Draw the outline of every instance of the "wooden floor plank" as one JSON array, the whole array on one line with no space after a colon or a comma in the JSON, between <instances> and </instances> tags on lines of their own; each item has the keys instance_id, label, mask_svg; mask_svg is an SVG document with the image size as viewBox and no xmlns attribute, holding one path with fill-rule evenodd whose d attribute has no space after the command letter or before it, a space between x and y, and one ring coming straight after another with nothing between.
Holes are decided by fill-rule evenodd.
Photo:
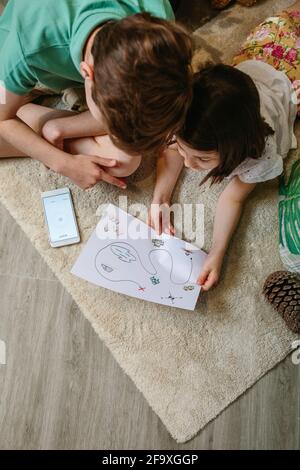
<instances>
[{"instance_id":1,"label":"wooden floor plank","mask_svg":"<svg viewBox=\"0 0 300 470\"><path fill-rule=\"evenodd\" d=\"M229 407L197 436L186 444L176 444L130 379L125 375L106 347L100 340L65 290L56 279L29 241L4 208L0 207L0 338L7 342L7 365L0 367L0 449L184 449L300 449L299 429L300 421L299 399L300 381L300 367L293 364L290 357L262 379L242 397ZM22 256L16 255L15 246L21 247Z\"/></svg>"}]
</instances>

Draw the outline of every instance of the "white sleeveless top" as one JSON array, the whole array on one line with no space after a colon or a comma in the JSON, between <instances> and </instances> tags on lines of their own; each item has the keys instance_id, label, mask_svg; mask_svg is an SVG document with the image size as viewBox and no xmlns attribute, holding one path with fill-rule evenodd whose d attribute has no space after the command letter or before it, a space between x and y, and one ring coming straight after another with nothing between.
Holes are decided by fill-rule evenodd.
<instances>
[{"instance_id":1,"label":"white sleeveless top","mask_svg":"<svg viewBox=\"0 0 300 470\"><path fill-rule=\"evenodd\" d=\"M270 65L260 61L254 60L248 60L237 65L236 68L247 74L251 77L255 84L259 93L261 104L261 114L274 131L274 135L271 135L266 138L266 146L262 156L258 159L246 158L226 179L230 179L237 174L240 180L247 183L258 183L272 179L280 175L283 170L283 160L287 155L290 149L297 148L297 140L293 130L295 121L297 114L297 96L288 77L282 72L278 71Z\"/></svg>"}]
</instances>

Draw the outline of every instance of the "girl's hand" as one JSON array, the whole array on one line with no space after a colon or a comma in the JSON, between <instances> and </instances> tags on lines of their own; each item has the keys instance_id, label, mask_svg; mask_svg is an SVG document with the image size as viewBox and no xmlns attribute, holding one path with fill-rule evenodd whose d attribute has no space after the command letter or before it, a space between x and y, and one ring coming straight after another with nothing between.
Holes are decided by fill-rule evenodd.
<instances>
[{"instance_id":1,"label":"girl's hand","mask_svg":"<svg viewBox=\"0 0 300 470\"><path fill-rule=\"evenodd\" d=\"M66 159L66 165L57 171L68 177L78 186L82 189L89 189L99 182L103 181L116 186L122 189L126 189L126 183L122 180L108 174L102 167L112 168L117 166L117 161L96 156L80 155L68 155Z\"/></svg>"},{"instance_id":2,"label":"girl's hand","mask_svg":"<svg viewBox=\"0 0 300 470\"><path fill-rule=\"evenodd\" d=\"M148 218L147 223L160 235L163 233L165 233L172 236L175 235L175 230L170 220L170 214L169 210L170 206L170 202L161 200L153 200L150 208L148 214Z\"/></svg>"},{"instance_id":3,"label":"girl's hand","mask_svg":"<svg viewBox=\"0 0 300 470\"><path fill-rule=\"evenodd\" d=\"M201 285L201 286L204 291L207 291L219 282L220 274L223 260L223 256L211 252L206 259L200 275L197 280L197 284Z\"/></svg>"}]
</instances>

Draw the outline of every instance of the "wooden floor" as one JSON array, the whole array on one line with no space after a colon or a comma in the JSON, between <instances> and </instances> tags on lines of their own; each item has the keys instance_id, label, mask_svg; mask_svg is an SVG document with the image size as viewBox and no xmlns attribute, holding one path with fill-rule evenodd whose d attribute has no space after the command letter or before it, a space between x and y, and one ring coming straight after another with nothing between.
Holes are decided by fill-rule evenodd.
<instances>
[{"instance_id":1,"label":"wooden floor","mask_svg":"<svg viewBox=\"0 0 300 470\"><path fill-rule=\"evenodd\" d=\"M300 366L295 366L289 358L266 376L244 396L226 410L194 439L186 444L178 445L171 437L129 378L124 374L107 349L99 339L71 299L5 209L0 206L0 338L7 343L7 365L0 365L0 449L9 449L212 449L300 449L300 412L299 408Z\"/></svg>"}]
</instances>

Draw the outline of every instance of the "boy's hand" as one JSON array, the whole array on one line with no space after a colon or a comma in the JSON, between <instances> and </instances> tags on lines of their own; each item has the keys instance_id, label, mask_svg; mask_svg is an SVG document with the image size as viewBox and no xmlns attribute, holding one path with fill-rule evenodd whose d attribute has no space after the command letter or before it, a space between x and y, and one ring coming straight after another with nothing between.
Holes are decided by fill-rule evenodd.
<instances>
[{"instance_id":1,"label":"boy's hand","mask_svg":"<svg viewBox=\"0 0 300 470\"><path fill-rule=\"evenodd\" d=\"M165 233L172 236L175 235L175 230L170 220L170 215L169 211L170 203L169 201L159 201L153 200L150 208L148 214L148 218L147 223L160 235L163 233Z\"/></svg>"},{"instance_id":2,"label":"boy's hand","mask_svg":"<svg viewBox=\"0 0 300 470\"><path fill-rule=\"evenodd\" d=\"M210 252L205 262L199 277L198 276L197 284L201 285L201 286L204 291L207 291L215 285L217 284L219 279L223 260L223 256Z\"/></svg>"},{"instance_id":3,"label":"boy's hand","mask_svg":"<svg viewBox=\"0 0 300 470\"><path fill-rule=\"evenodd\" d=\"M64 169L60 171L63 175L68 177L78 186L82 189L87 189L91 188L100 181L104 181L108 183L116 186L122 189L126 189L126 183L122 180L108 174L102 167L112 168L117 166L117 161L96 156L78 155L70 155L67 159L67 164Z\"/></svg>"}]
</instances>

